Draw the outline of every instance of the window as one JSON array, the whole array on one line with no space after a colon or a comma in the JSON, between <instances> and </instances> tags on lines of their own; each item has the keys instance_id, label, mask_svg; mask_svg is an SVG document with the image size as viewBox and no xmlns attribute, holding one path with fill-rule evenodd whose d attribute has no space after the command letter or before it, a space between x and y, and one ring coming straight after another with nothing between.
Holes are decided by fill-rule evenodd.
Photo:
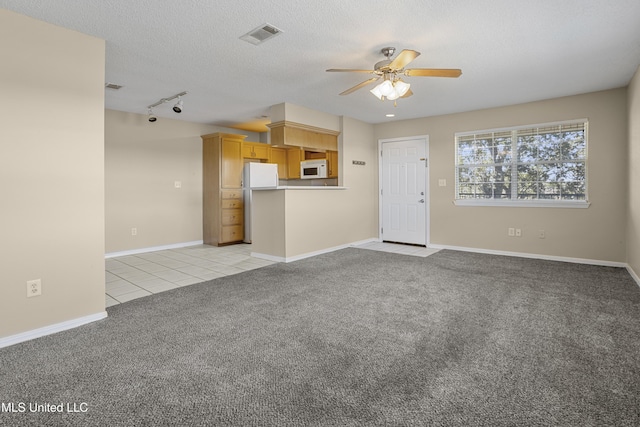
<instances>
[{"instance_id":1,"label":"window","mask_svg":"<svg viewBox=\"0 0 640 427\"><path fill-rule=\"evenodd\" d=\"M587 157L587 139L588 123L586 119L568 122L554 123L522 127L459 133L455 134L456 156L456 204L460 205L588 207L586 163Z\"/></svg>"}]
</instances>

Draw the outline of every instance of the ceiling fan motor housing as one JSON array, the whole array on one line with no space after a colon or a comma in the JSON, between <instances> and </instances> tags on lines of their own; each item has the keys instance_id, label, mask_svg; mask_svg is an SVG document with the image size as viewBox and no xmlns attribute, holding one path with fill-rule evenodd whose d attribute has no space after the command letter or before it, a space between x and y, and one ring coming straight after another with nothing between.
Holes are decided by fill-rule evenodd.
<instances>
[{"instance_id":1,"label":"ceiling fan motor housing","mask_svg":"<svg viewBox=\"0 0 640 427\"><path fill-rule=\"evenodd\" d=\"M382 54L386 56L388 60L393 55L395 51L395 47L386 47L381 49Z\"/></svg>"},{"instance_id":2,"label":"ceiling fan motor housing","mask_svg":"<svg viewBox=\"0 0 640 427\"><path fill-rule=\"evenodd\" d=\"M391 62L391 60L387 59L385 60L383 60L376 63L374 67L375 71L385 71L385 69L388 69L388 66Z\"/></svg>"}]
</instances>

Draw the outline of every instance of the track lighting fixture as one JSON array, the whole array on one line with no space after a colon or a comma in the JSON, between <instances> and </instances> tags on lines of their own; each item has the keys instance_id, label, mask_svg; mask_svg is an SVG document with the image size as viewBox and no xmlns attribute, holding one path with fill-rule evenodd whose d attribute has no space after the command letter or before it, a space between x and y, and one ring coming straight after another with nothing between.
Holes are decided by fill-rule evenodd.
<instances>
[{"instance_id":1,"label":"track lighting fixture","mask_svg":"<svg viewBox=\"0 0 640 427\"><path fill-rule=\"evenodd\" d=\"M178 97L178 101L173 107L173 111L177 113L181 113L182 111L183 106L183 102L180 97Z\"/></svg>"},{"instance_id":2,"label":"track lighting fixture","mask_svg":"<svg viewBox=\"0 0 640 427\"><path fill-rule=\"evenodd\" d=\"M183 100L180 98L188 93L185 91L167 98L162 98L157 102L148 106L149 122L154 122L158 119L153 113L153 108L173 100L177 98L178 102L173 106L173 111L177 113L181 113L183 108Z\"/></svg>"}]
</instances>

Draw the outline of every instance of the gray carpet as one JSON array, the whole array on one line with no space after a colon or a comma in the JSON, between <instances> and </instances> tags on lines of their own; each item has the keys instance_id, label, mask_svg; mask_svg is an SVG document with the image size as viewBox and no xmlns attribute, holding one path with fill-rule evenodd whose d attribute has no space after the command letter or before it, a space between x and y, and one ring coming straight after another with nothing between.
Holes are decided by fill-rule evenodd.
<instances>
[{"instance_id":1,"label":"gray carpet","mask_svg":"<svg viewBox=\"0 0 640 427\"><path fill-rule=\"evenodd\" d=\"M633 426L640 425L640 290L624 269L445 251L423 258L354 249L347 249L288 264L279 264L135 300L108 309L109 317L102 321L0 350L0 425L211 426ZM64 413L30 412L29 404L65 405ZM22 414L6 412L11 402L27 406ZM87 412L66 412L68 403Z\"/></svg>"}]
</instances>

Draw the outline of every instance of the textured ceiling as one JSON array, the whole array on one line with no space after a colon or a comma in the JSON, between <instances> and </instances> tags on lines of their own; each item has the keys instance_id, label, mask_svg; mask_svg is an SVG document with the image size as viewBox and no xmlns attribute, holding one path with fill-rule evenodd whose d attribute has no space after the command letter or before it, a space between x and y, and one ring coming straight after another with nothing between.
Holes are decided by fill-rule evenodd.
<instances>
[{"instance_id":1,"label":"textured ceiling","mask_svg":"<svg viewBox=\"0 0 640 427\"><path fill-rule=\"evenodd\" d=\"M226 126L261 118L272 105L287 102L338 115L345 115L371 123L387 122L386 113L396 113L396 120L480 109L626 86L640 63L640 1L636 0L404 0L400 2L327 0L316 2L273 0L135 0L54 0L44 1L0 0L0 7L106 40L106 81L124 86L118 91L106 89L105 108L146 114L146 106L185 90L183 113L177 117L168 104L155 109L157 116ZM416 50L422 53L409 67L420 68L462 68L463 74L459 79L420 77L407 77L415 96L399 100L396 108L391 101L380 102L365 88L343 97L338 93L370 77L366 74L324 72L328 68L372 68L377 61L384 59L379 50L384 46ZM283 30L282 34L257 46L238 39L241 35L267 22Z\"/></svg>"}]
</instances>

